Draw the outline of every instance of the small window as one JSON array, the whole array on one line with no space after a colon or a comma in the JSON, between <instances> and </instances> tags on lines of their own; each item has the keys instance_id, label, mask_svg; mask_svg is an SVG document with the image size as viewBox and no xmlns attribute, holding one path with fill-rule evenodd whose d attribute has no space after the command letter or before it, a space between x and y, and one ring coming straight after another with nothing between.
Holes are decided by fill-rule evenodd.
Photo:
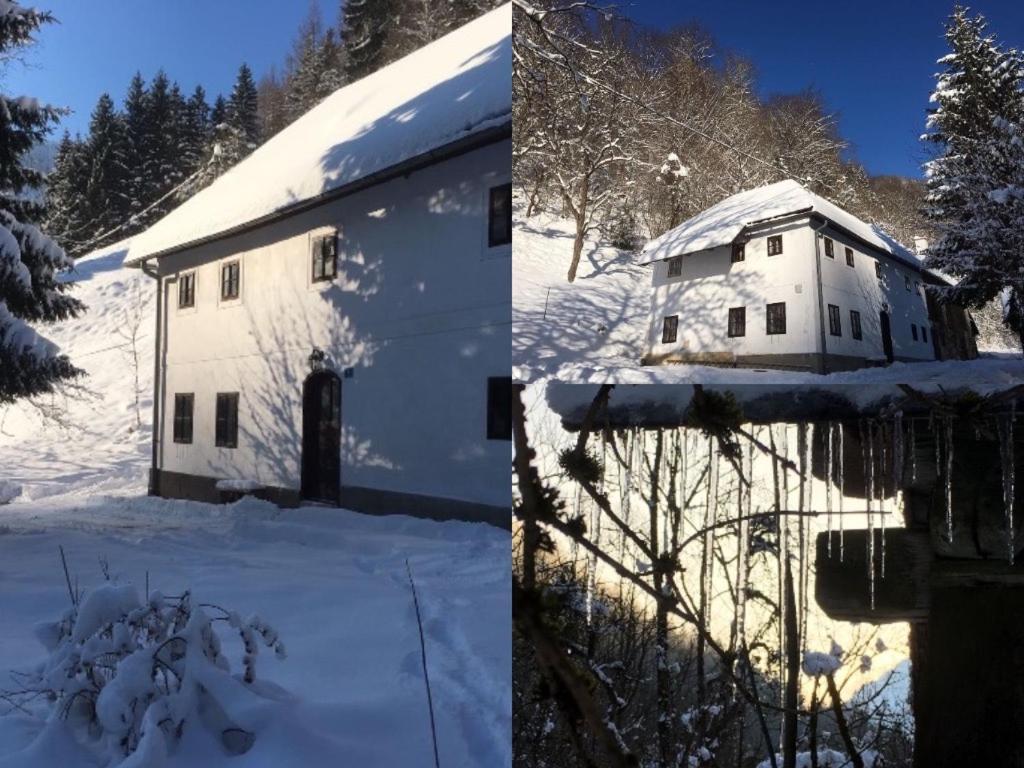
<instances>
[{"instance_id":1,"label":"small window","mask_svg":"<svg viewBox=\"0 0 1024 768\"><path fill-rule=\"evenodd\" d=\"M312 260L312 282L333 280L337 274L337 233L331 234L313 239Z\"/></svg>"},{"instance_id":2,"label":"small window","mask_svg":"<svg viewBox=\"0 0 1024 768\"><path fill-rule=\"evenodd\" d=\"M824 242L825 255L830 258L835 258L834 251L834 243L831 238L825 237Z\"/></svg>"},{"instance_id":3,"label":"small window","mask_svg":"<svg viewBox=\"0 0 1024 768\"><path fill-rule=\"evenodd\" d=\"M780 302L766 305L767 334L771 335L786 334L786 306L784 302Z\"/></svg>"},{"instance_id":4,"label":"small window","mask_svg":"<svg viewBox=\"0 0 1024 768\"><path fill-rule=\"evenodd\" d=\"M745 307L729 308L728 321L728 337L741 337L745 336Z\"/></svg>"},{"instance_id":5,"label":"small window","mask_svg":"<svg viewBox=\"0 0 1024 768\"><path fill-rule=\"evenodd\" d=\"M215 444L219 447L237 448L238 421L238 403L239 397L238 393L217 393L216 400Z\"/></svg>"},{"instance_id":6,"label":"small window","mask_svg":"<svg viewBox=\"0 0 1024 768\"><path fill-rule=\"evenodd\" d=\"M224 263L221 268L221 299L226 301L239 298L240 278L240 264L238 260Z\"/></svg>"},{"instance_id":7,"label":"small window","mask_svg":"<svg viewBox=\"0 0 1024 768\"><path fill-rule=\"evenodd\" d=\"M677 340L678 319L678 315L664 317L663 324L662 343L673 343Z\"/></svg>"},{"instance_id":8,"label":"small window","mask_svg":"<svg viewBox=\"0 0 1024 768\"><path fill-rule=\"evenodd\" d=\"M839 306L830 304L828 306L829 321L830 335L840 337L841 335L841 320Z\"/></svg>"},{"instance_id":9,"label":"small window","mask_svg":"<svg viewBox=\"0 0 1024 768\"><path fill-rule=\"evenodd\" d=\"M488 243L489 247L495 247L509 244L512 240L512 184L503 185L491 188L489 198Z\"/></svg>"},{"instance_id":10,"label":"small window","mask_svg":"<svg viewBox=\"0 0 1024 768\"><path fill-rule=\"evenodd\" d=\"M782 235L777 235L775 236L771 236L767 238L767 252L768 256L775 256L783 253Z\"/></svg>"},{"instance_id":11,"label":"small window","mask_svg":"<svg viewBox=\"0 0 1024 768\"><path fill-rule=\"evenodd\" d=\"M911 291L911 282L909 276L904 275L905 285L905 289L908 293L909 292Z\"/></svg>"},{"instance_id":12,"label":"small window","mask_svg":"<svg viewBox=\"0 0 1024 768\"><path fill-rule=\"evenodd\" d=\"M487 384L487 440L512 440L512 435L511 411L513 394L511 377L489 377Z\"/></svg>"},{"instance_id":13,"label":"small window","mask_svg":"<svg viewBox=\"0 0 1024 768\"><path fill-rule=\"evenodd\" d=\"M854 252L852 248L846 247L845 250L845 256L847 265L854 268Z\"/></svg>"},{"instance_id":14,"label":"small window","mask_svg":"<svg viewBox=\"0 0 1024 768\"><path fill-rule=\"evenodd\" d=\"M862 340L862 334L861 317L859 311L852 310L850 311L851 331L851 335L854 340Z\"/></svg>"},{"instance_id":15,"label":"small window","mask_svg":"<svg viewBox=\"0 0 1024 768\"><path fill-rule=\"evenodd\" d=\"M178 308L187 308L194 307L195 297L195 272L189 272L180 275L178 281Z\"/></svg>"},{"instance_id":16,"label":"small window","mask_svg":"<svg viewBox=\"0 0 1024 768\"><path fill-rule=\"evenodd\" d=\"M927 329L925 326L921 326L921 333L923 343L928 341Z\"/></svg>"},{"instance_id":17,"label":"small window","mask_svg":"<svg viewBox=\"0 0 1024 768\"><path fill-rule=\"evenodd\" d=\"M178 393L174 395L173 442L188 444L192 443L193 435L194 393Z\"/></svg>"},{"instance_id":18,"label":"small window","mask_svg":"<svg viewBox=\"0 0 1024 768\"><path fill-rule=\"evenodd\" d=\"M680 256L669 258L668 263L667 276L671 278L680 276L682 272L682 257Z\"/></svg>"},{"instance_id":19,"label":"small window","mask_svg":"<svg viewBox=\"0 0 1024 768\"><path fill-rule=\"evenodd\" d=\"M881 262L876 260L874 265L876 277L881 280L883 276L882 266Z\"/></svg>"},{"instance_id":20,"label":"small window","mask_svg":"<svg viewBox=\"0 0 1024 768\"><path fill-rule=\"evenodd\" d=\"M911 324L912 337L914 341L918 341L918 330L916 324Z\"/></svg>"},{"instance_id":21,"label":"small window","mask_svg":"<svg viewBox=\"0 0 1024 768\"><path fill-rule=\"evenodd\" d=\"M731 263L737 263L745 260L745 242L734 242L732 246Z\"/></svg>"}]
</instances>

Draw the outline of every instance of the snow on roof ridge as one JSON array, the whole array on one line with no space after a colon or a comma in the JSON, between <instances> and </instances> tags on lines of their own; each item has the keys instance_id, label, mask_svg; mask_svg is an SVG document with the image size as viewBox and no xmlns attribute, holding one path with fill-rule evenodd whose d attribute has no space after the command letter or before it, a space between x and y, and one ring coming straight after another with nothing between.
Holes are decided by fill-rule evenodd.
<instances>
[{"instance_id":1,"label":"snow on roof ridge","mask_svg":"<svg viewBox=\"0 0 1024 768\"><path fill-rule=\"evenodd\" d=\"M485 14L399 60L339 89L255 150L252 154L133 239L125 265L136 265L145 258L229 232L449 144L511 120L511 2Z\"/></svg>"},{"instance_id":2,"label":"snow on roof ridge","mask_svg":"<svg viewBox=\"0 0 1024 768\"><path fill-rule=\"evenodd\" d=\"M812 211L821 215L832 223L907 265L919 270L924 268L919 259L906 247L876 225L867 223L835 204L808 189L795 179L786 179L731 195L674 228L651 240L641 250L641 264L648 264L674 256L692 253L730 244L750 225L770 219L803 211Z\"/></svg>"}]
</instances>

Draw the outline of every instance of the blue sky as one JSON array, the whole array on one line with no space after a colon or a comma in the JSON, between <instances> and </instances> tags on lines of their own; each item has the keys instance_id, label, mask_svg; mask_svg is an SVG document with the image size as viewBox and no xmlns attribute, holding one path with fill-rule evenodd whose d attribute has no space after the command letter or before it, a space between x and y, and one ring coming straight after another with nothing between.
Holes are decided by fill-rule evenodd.
<instances>
[{"instance_id":1,"label":"blue sky","mask_svg":"<svg viewBox=\"0 0 1024 768\"><path fill-rule=\"evenodd\" d=\"M918 138L924 129L925 113L936 70L935 60L946 51L942 27L954 4L935 0L849 0L838 2L798 2L794 0L633 0L616 0L621 13L649 26L664 29L696 20L709 31L720 45L753 61L762 95L800 90L809 86L821 90L830 109L839 113L841 134L852 143L855 155L873 174L892 173L918 177L924 151ZM988 18L990 31L1007 46L1024 48L1024 0L979 0L968 5Z\"/></svg>"},{"instance_id":2,"label":"blue sky","mask_svg":"<svg viewBox=\"0 0 1024 768\"><path fill-rule=\"evenodd\" d=\"M273 64L280 68L301 23L310 10L309 0L30 0L24 2L52 12L60 22L43 28L38 45L29 51L24 64L11 63L2 74L2 88L8 93L33 95L52 104L70 107L75 112L62 123L73 132L86 130L90 113L101 93L107 91L120 103L136 69L148 80L161 67L189 93L199 83L209 94L228 93L242 61L248 63L258 77ZM317 6L333 24L338 14L339 0L321 0Z\"/></svg>"},{"instance_id":3,"label":"blue sky","mask_svg":"<svg viewBox=\"0 0 1024 768\"><path fill-rule=\"evenodd\" d=\"M839 113L841 130L870 172L919 175L924 152L919 140L938 57L946 50L941 29L953 3L936 0L867 0L828 3L787 0L615 0L623 13L646 25L665 29L697 20L710 31L722 47L744 55L755 63L762 95L814 87L823 93L830 109ZM3 74L3 88L9 93L26 93L75 110L63 123L73 132L84 131L99 93L109 91L119 102L137 68L148 79L161 67L187 91L201 83L211 95L229 90L241 61L248 62L258 77L272 65L280 66L310 5L306 0L33 0L37 6L52 10L61 22L44 29L39 45L29 52L25 64L13 63ZM971 6L989 18L991 31L1007 44L1024 48L1024 3L1019 0L981 0ZM338 12L338 0L318 0L322 14L332 23Z\"/></svg>"}]
</instances>

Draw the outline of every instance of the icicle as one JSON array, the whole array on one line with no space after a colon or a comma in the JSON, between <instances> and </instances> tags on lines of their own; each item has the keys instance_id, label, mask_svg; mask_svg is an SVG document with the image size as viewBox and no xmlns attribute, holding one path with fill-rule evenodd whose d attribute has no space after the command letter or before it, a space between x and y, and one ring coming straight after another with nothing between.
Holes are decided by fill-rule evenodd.
<instances>
[{"instance_id":1,"label":"icicle","mask_svg":"<svg viewBox=\"0 0 1024 768\"><path fill-rule=\"evenodd\" d=\"M845 526L844 517L844 498L845 488L844 465L844 432L842 423L837 424L837 442L836 451L837 473L839 498L838 503L840 554L840 563L844 562L844 554L845 550L844 541L844 530Z\"/></svg>"},{"instance_id":2,"label":"icicle","mask_svg":"<svg viewBox=\"0 0 1024 768\"><path fill-rule=\"evenodd\" d=\"M880 577L884 579L885 575L886 533L886 494L885 489L887 477L893 479L894 471L888 462L888 442L885 432L885 422L879 422L880 472L878 500L879 504L880 550Z\"/></svg>"},{"instance_id":3,"label":"icicle","mask_svg":"<svg viewBox=\"0 0 1024 768\"><path fill-rule=\"evenodd\" d=\"M709 438L708 443L709 467L709 476L708 493L703 526L704 530L703 543L706 561L703 577L702 590L702 617L705 622L706 626L710 626L710 617L712 602L711 595L713 576L714 553L712 548L714 540L712 528L716 521L717 515L718 486L719 478L719 458L714 438Z\"/></svg>"},{"instance_id":4,"label":"icicle","mask_svg":"<svg viewBox=\"0 0 1024 768\"><path fill-rule=\"evenodd\" d=\"M909 440L911 471L911 482L916 484L917 474L916 449L916 440L915 427L916 419L912 417L909 424L909 432L908 436Z\"/></svg>"},{"instance_id":5,"label":"icicle","mask_svg":"<svg viewBox=\"0 0 1024 768\"><path fill-rule=\"evenodd\" d=\"M870 605L872 611L875 606L875 560L874 517L873 510L875 473L874 458L874 438L872 421L861 422L862 458L866 483L866 494L868 530L867 563L869 579Z\"/></svg>"},{"instance_id":6,"label":"icicle","mask_svg":"<svg viewBox=\"0 0 1024 768\"><path fill-rule=\"evenodd\" d=\"M830 422L827 426L827 432L824 443L825 487L825 497L827 528L827 555L831 560L832 552L833 525L832 514L832 487L833 481L832 446L834 438L835 424Z\"/></svg>"},{"instance_id":7,"label":"icicle","mask_svg":"<svg viewBox=\"0 0 1024 768\"><path fill-rule=\"evenodd\" d=\"M954 453L953 438L953 422L951 417L945 417L943 421L946 456L946 465L944 481L944 491L946 510L947 537L949 542L953 543L953 518L952 495L952 478Z\"/></svg>"},{"instance_id":8,"label":"icicle","mask_svg":"<svg viewBox=\"0 0 1024 768\"><path fill-rule=\"evenodd\" d=\"M1015 487L1015 452L1013 431L1015 414L1011 412L1010 416L998 418L997 428L1001 462L1003 499L1005 511L1008 561L1010 565L1014 565L1015 553L1015 538L1013 514Z\"/></svg>"}]
</instances>

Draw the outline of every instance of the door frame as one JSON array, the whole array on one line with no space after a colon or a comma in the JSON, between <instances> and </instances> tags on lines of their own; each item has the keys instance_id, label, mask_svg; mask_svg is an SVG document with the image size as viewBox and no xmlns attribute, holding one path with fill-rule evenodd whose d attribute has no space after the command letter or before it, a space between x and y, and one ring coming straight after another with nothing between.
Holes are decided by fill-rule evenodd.
<instances>
[{"instance_id":1,"label":"door frame","mask_svg":"<svg viewBox=\"0 0 1024 768\"><path fill-rule=\"evenodd\" d=\"M332 370L323 368L308 375L302 384L302 431L300 449L300 496L302 500L338 504L340 498L341 476L342 397L342 378ZM338 414L337 443L338 447L337 464L337 483L332 494L326 498L319 494L312 493L316 478L310 476L317 466L308 444L314 437L310 429L314 415L310 408L312 389L317 382L333 380L337 385L338 398L337 402ZM319 409L315 415L320 416Z\"/></svg>"}]
</instances>

